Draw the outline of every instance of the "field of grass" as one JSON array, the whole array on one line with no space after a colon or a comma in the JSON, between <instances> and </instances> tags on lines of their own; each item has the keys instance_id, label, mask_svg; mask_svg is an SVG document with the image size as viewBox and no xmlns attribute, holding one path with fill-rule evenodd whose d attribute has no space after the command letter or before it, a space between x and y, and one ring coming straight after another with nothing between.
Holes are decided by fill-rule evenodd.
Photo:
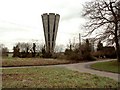
<instances>
[{"instance_id":1,"label":"field of grass","mask_svg":"<svg viewBox=\"0 0 120 90\"><path fill-rule=\"evenodd\" d=\"M53 60L49 59L37 58L16 58L8 57L10 58L7 57L5 58L3 58L2 61L2 66L4 67L17 66L36 66L47 65L51 65L64 64L73 63L71 61L67 60L63 60L51 59Z\"/></svg>"},{"instance_id":2,"label":"field of grass","mask_svg":"<svg viewBox=\"0 0 120 90\"><path fill-rule=\"evenodd\" d=\"M3 69L3 71L2 78L3 82L2 84L3 88L116 88L118 87L118 83L115 81L109 78L97 76L96 75L92 75L88 73L80 73L76 71L72 71L64 68L62 68L44 67L38 68L38 67L36 68L28 68L10 69Z\"/></svg>"},{"instance_id":3,"label":"field of grass","mask_svg":"<svg viewBox=\"0 0 120 90\"><path fill-rule=\"evenodd\" d=\"M119 63L116 61L111 61L107 62L99 62L91 65L91 68L104 71L112 72L116 73L120 73L120 70L118 70L119 68L118 67L120 64L120 63Z\"/></svg>"}]
</instances>

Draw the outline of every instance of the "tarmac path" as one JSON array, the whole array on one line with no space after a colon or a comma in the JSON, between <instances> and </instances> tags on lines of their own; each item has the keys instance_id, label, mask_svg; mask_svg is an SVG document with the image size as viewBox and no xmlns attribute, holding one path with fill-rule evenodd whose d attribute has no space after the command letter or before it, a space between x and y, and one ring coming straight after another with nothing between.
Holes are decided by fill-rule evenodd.
<instances>
[{"instance_id":1,"label":"tarmac path","mask_svg":"<svg viewBox=\"0 0 120 90\"><path fill-rule=\"evenodd\" d=\"M108 77L117 81L120 82L120 74L108 72L96 70L90 68L90 65L94 63L101 62L103 62L115 60L116 59L112 59L108 60L101 60L97 61L87 62L80 63L70 64L56 65L41 66L31 66L17 67L5 67L1 69L6 69L21 68L25 68L40 67L64 67L68 69L80 72L87 73L95 74L99 76Z\"/></svg>"}]
</instances>

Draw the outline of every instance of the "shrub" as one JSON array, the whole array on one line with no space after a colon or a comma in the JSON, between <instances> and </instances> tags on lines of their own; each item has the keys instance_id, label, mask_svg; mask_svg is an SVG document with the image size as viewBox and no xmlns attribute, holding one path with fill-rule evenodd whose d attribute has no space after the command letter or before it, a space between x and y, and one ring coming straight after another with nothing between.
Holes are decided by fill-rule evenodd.
<instances>
[{"instance_id":1,"label":"shrub","mask_svg":"<svg viewBox=\"0 0 120 90\"><path fill-rule=\"evenodd\" d=\"M116 58L116 53L114 47L103 47L103 49L96 52L92 53L92 55L98 58Z\"/></svg>"},{"instance_id":2,"label":"shrub","mask_svg":"<svg viewBox=\"0 0 120 90\"><path fill-rule=\"evenodd\" d=\"M86 43L85 43L81 45L78 45L80 46L74 49L75 50L66 49L65 51L66 59L78 61L84 60L91 61L95 60L97 59L93 57L91 53L91 47L88 39L86 39Z\"/></svg>"}]
</instances>

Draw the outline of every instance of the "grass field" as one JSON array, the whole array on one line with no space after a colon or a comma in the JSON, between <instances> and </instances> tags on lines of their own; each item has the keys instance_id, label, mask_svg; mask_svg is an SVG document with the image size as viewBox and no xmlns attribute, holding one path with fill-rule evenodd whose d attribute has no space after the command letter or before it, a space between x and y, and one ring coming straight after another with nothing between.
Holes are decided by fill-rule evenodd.
<instances>
[{"instance_id":1,"label":"grass field","mask_svg":"<svg viewBox=\"0 0 120 90\"><path fill-rule=\"evenodd\" d=\"M5 58L3 58L2 61L2 66L4 67L17 66L35 66L48 65L52 65L63 64L74 63L68 60L61 60L51 59L53 60L49 59L37 58L16 58L8 57L10 58L7 57Z\"/></svg>"},{"instance_id":2,"label":"grass field","mask_svg":"<svg viewBox=\"0 0 120 90\"><path fill-rule=\"evenodd\" d=\"M116 73L120 73L120 70L118 70L119 68L118 67L120 64L120 63L119 63L116 61L111 61L107 62L99 62L91 65L91 68L104 71L112 72Z\"/></svg>"},{"instance_id":3,"label":"grass field","mask_svg":"<svg viewBox=\"0 0 120 90\"><path fill-rule=\"evenodd\" d=\"M57 68L49 67L51 68L46 67L43 67L39 68L29 68L11 69L3 69L3 71L2 78L3 82L2 84L3 88L116 88L118 87L118 83L115 81L109 78L97 76L96 75L92 75L88 73L80 73L76 71L72 71L64 68Z\"/></svg>"}]
</instances>

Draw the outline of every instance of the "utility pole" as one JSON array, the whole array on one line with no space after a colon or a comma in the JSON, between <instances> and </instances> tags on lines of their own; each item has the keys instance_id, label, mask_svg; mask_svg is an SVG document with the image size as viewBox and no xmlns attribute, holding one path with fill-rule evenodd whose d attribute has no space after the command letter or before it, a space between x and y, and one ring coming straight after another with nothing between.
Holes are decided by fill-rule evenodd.
<instances>
[{"instance_id":1,"label":"utility pole","mask_svg":"<svg viewBox=\"0 0 120 90\"><path fill-rule=\"evenodd\" d=\"M81 44L81 36L79 32L79 48Z\"/></svg>"}]
</instances>

